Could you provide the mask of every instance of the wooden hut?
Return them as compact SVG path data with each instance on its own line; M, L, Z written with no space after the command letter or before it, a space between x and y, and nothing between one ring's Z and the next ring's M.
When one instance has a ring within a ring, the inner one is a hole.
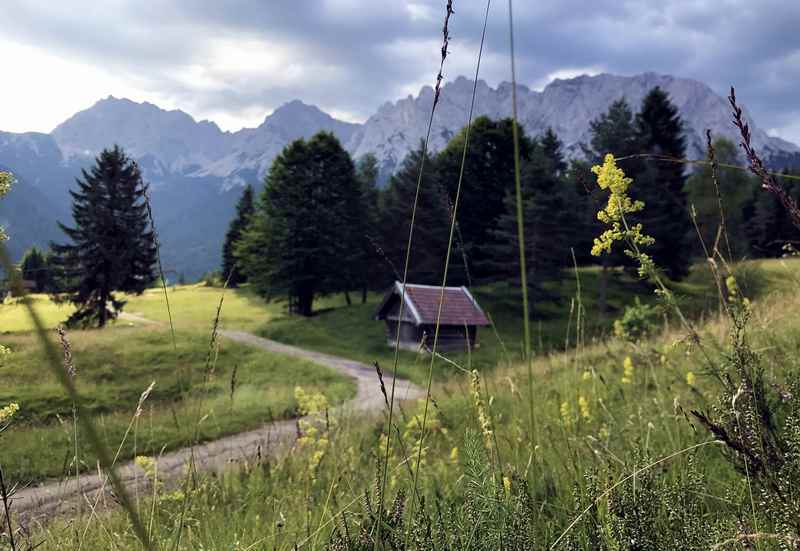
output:
M387 342L390 346L395 347L399 323L400 327L400 344L401 348L417 350L421 345L427 349L432 349L442 289L438 286L406 284L404 294L401 282L395 282L375 314L375 319L385 321ZM477 327L489 325L487 317L467 288L463 287L445 287L440 322L437 350L465 350L468 344L473 349L477 342ZM400 308L401 300L405 301L402 316L400 320Z

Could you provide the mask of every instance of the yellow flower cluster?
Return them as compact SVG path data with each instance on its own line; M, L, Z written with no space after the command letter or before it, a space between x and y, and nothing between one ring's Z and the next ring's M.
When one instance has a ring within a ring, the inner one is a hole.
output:
M298 447L310 450L308 469L312 479L315 479L317 469L324 457L329 445L328 430L331 423L325 419L325 414L329 407L328 399L321 393L308 393L301 387L297 386L294 392L300 413L305 417L298 420L298 425L301 435L297 441Z
M694 387L696 381L696 377L694 373L690 371L686 373L686 379L687 385Z
M155 460L153 458L146 456L136 456L134 462L138 466L142 469L147 477L153 479L154 483L156 482L155 478L157 473L156 464Z
M626 356L623 362L623 376L621 380L621 384L631 384L633 380L634 372L634 365L632 360L630 356Z
M727 277L725 282L728 294L729 303L740 307L747 311L750 307L750 302L748 298L743 296L736 280L732 274L731 276Z
M13 176L9 173L0 171L0 199L9 192L13 181ZM1 225L0 228L0 241L5 241L7 237Z
M0 409L0 423L4 423L11 420L11 419L19 410L19 404L13 402Z
M591 416L589 403L588 399L583 396L579 396L578 403L579 411L582 418L587 421L591 420Z
M0 345L0 366L4 365L3 364L3 358L6 356L10 355L11 353L10 349L2 345Z
M632 183L632 179L626 177L622 169L618 168L613 154L606 154L603 165L594 166L591 171L598 176L598 184L601 189L609 191L609 198L606 206L597 213L597 219L612 227L604 231L599 238L595 238L591 253L595 256L600 256L603 252L610 253L614 241L625 241L637 246L644 246L653 244L655 239L642 233L641 223L632 226L625 224L625 215L641 211L645 204L641 201L634 201L627 194L628 189ZM642 254L639 259L644 264L650 262L650 258Z
M572 412L569 402L563 401L560 406L560 414L563 425L567 428L571 427L573 423L573 419Z
M477 370L472 370L470 376L470 389L472 400L477 412L480 428L484 438L486 448L490 450L492 447L493 429L489 415L483 399L481 395L481 391L479 374Z

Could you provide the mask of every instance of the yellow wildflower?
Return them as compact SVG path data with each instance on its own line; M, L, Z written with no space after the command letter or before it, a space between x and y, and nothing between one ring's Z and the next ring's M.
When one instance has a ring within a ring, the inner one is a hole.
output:
M583 381L587 381L591 379L592 377L591 371L584 371L582 375L582 379Z
M450 459L452 463L458 463L459 457L459 451L458 447L452 447L450 455Z
M627 356L623 362L623 376L621 380L621 384L631 384L633 380L634 370L634 365L632 360L630 356Z
M569 428L572 424L573 419L572 418L572 414L570 405L567 401L563 401L560 407L560 415L563 423L565 427Z
M492 445L493 428L485 404L481 395L480 380L479 375L477 370L472 370L470 378L470 386L473 403L477 411L479 424L482 432L487 449L491 449Z
M597 218L610 227L601 234L599 238L595 238L591 253L595 256L599 256L604 253L610 253L613 243L617 241L624 241L633 246L644 246L654 244L654 238L642 233L642 224L630 225L626 224L625 215L641 211L644 207L644 203L640 201L634 201L627 194L628 189L633 182L631 178L627 178L622 170L616 166L616 162L613 154L606 154L603 165L594 166L591 171L598 176L598 184L601 189L610 191L607 205L597 213ZM644 274L649 272L652 265L652 258L642 253L636 254L631 251L626 251L628 255L638 259L640 263L640 273Z
M504 488L506 492L506 493L510 493L512 484L510 478L506 476L504 476L502 480Z
M686 373L686 381L689 386L694 386L696 381L696 377L694 373L690 371Z
M580 396L578 400L578 404L581 417L586 420L590 420L591 418L589 405L589 401L583 396Z
M11 419L19 410L19 406L17 402L13 402L0 409L0 423L4 423L11 420Z

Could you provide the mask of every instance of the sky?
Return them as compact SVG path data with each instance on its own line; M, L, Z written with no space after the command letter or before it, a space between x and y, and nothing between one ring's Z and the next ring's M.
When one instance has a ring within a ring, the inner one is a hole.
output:
M445 0L69 0L1 0L0 9L0 130L48 132L71 115L110 95L154 103L165 109L182 109L199 120L210 119L226 131L259 125L272 110L291 99L301 99L347 121L365 121L382 103L419 92L421 86L432 83L438 68ZM722 95L734 84L740 101L754 115L757 125L773 134L800 144L800 0L519 0L513 5L518 81L539 90L553 79L604 72L627 75L651 71L702 80ZM445 79L474 75L485 4L484 0L454 0L450 52L445 68ZM480 76L492 86L510 79L507 1L492 1Z

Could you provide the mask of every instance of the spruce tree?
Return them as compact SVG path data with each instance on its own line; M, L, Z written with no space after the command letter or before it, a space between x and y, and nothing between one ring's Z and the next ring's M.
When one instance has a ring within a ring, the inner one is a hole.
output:
M648 248L648 253L659 267L672 279L681 279L688 274L691 258L691 249L688 240L693 227L689 215L685 188L686 178L683 164L669 161L652 160L644 164L640 172L633 176L635 183L631 190L631 197L645 202L645 208L631 219L633 223L641 222L647 233L655 239L655 243ZM643 100L641 110L636 117L636 136L641 152L678 159L685 158L686 148L682 122L677 108L670 101L666 92L656 86Z
M437 180L436 160L426 157L414 221L414 231L409 261L408 282L441 285L445 255L447 247L450 218L446 194ZM406 155L399 170L391 177L389 185L384 194L380 216L380 226L382 255L383 285L388 286L394 279L402 279L404 268L412 213L419 175L420 162L423 150L422 141L419 148Z
M24 255L20 263L20 271L23 279L34 282L35 287L35 291L39 293L45 292L51 287L49 269L45 256L37 247L31 247Z
M585 152L591 164L599 164L607 153L612 153L616 158L627 157L640 152L640 144L637 137L633 114L627 101L623 98L612 103L607 112L590 122L591 140L591 148L587 148ZM588 181L589 188L584 205L587 210L586 214L588 219L586 229L589 236L587 251L591 248L592 239L604 231L604 225L598 221L596 213L604 202L603 192L596 184L596 177L590 173L583 172L584 167L578 166L576 174L581 181ZM611 254L601 255L600 262L602 267L598 292L598 307L601 312L605 312L607 308L607 293L609 268L631 263L621 252L615 251ZM623 168L628 176L635 179L640 171L640 164L635 158L624 162Z
M231 222L224 241L222 255L222 277L223 281L227 281L229 286L236 287L240 284L246 282L246 277L241 270L237 268L234 253L235 244L241 239L242 234L248 223L254 211L253 190L252 186L246 185L236 206L236 211L235 216Z
M784 247L789 243L796 249L800 249L800 231L794 225L789 214L778 199L774 195L756 187L752 199L745 207L744 213L745 219L745 231L748 237L749 245L753 255L763 257L779 257L785 253ZM800 184L797 180L779 178L786 191L791 197L800 202Z
M497 275L492 272L492 260L485 256L486 245L490 244L498 220L506 210L505 197L514 187L514 157L513 124L512 119L492 120L486 117L478 117L473 122L470 130L467 154L463 169L462 187L457 216L461 239L472 274L477 280L491 280ZM438 178L449 197L450 203L454 202L460 177L466 129L460 131L437 157ZM531 141L520 126L520 154L523 161L528 159L532 148Z
M712 177L712 170L710 166L704 165L695 170L687 180L686 188L689 204L695 209L697 223L702 239L690 239L695 254L704 256L703 242L710 253L717 239L717 232L721 228L722 216L719 205L721 200L725 223L725 235L720 235L719 250L729 260L740 259L750 254L745 216L746 210L752 204L758 185L754 177L743 171L723 167L724 164L736 165L740 163L736 145L725 138L719 138L713 144L716 159L720 165L717 175L717 184L719 188L719 196Z
M570 261L569 243L574 215L572 208L572 193L564 172L566 167L561 150L561 142L552 131L548 131L541 139L533 141L529 160L524 165L521 177L521 187L526 265L526 274L532 307L543 301L557 298L558 294L547 288L548 282L558 281L562 269ZM520 284L520 261L517 222L516 192L508 191L505 200L505 210L492 233L492 243L483 249L487 260L486 267L498 277L518 285Z
M256 291L267 299L288 298L290 311L305 316L311 316L315 297L334 292L347 291L351 282L350 262L356 252L353 248L357 210L353 204L358 202L359 189L352 160L336 138L330 133L321 132L307 141L297 140L288 145L274 161L265 179L265 186L247 229L235 248L235 255L241 268Z
M358 218L359 225L356 246L360 245L363 251L358 263L356 282L361 286L361 302L366 303L368 290L380 286L383 270L382 264L383 260L379 253L380 240L379 229L379 207L380 193L377 186L379 174L378 161L374 154L368 153L358 161L356 168L356 176L359 187L359 209L362 213Z
M154 234L149 222L145 195L147 187L135 162L130 159L119 146L101 152L91 170L82 170L82 177L77 180L77 190L71 191L74 228L58 223L69 239L68 244L53 244L52 248L57 257L55 263L63 273L64 290L68 295L67 299L78 307L75 312L67 321L68 325L97 326L102 327L122 309L125 303L114 296L115 291L140 294L156 279L153 270L156 258Z

